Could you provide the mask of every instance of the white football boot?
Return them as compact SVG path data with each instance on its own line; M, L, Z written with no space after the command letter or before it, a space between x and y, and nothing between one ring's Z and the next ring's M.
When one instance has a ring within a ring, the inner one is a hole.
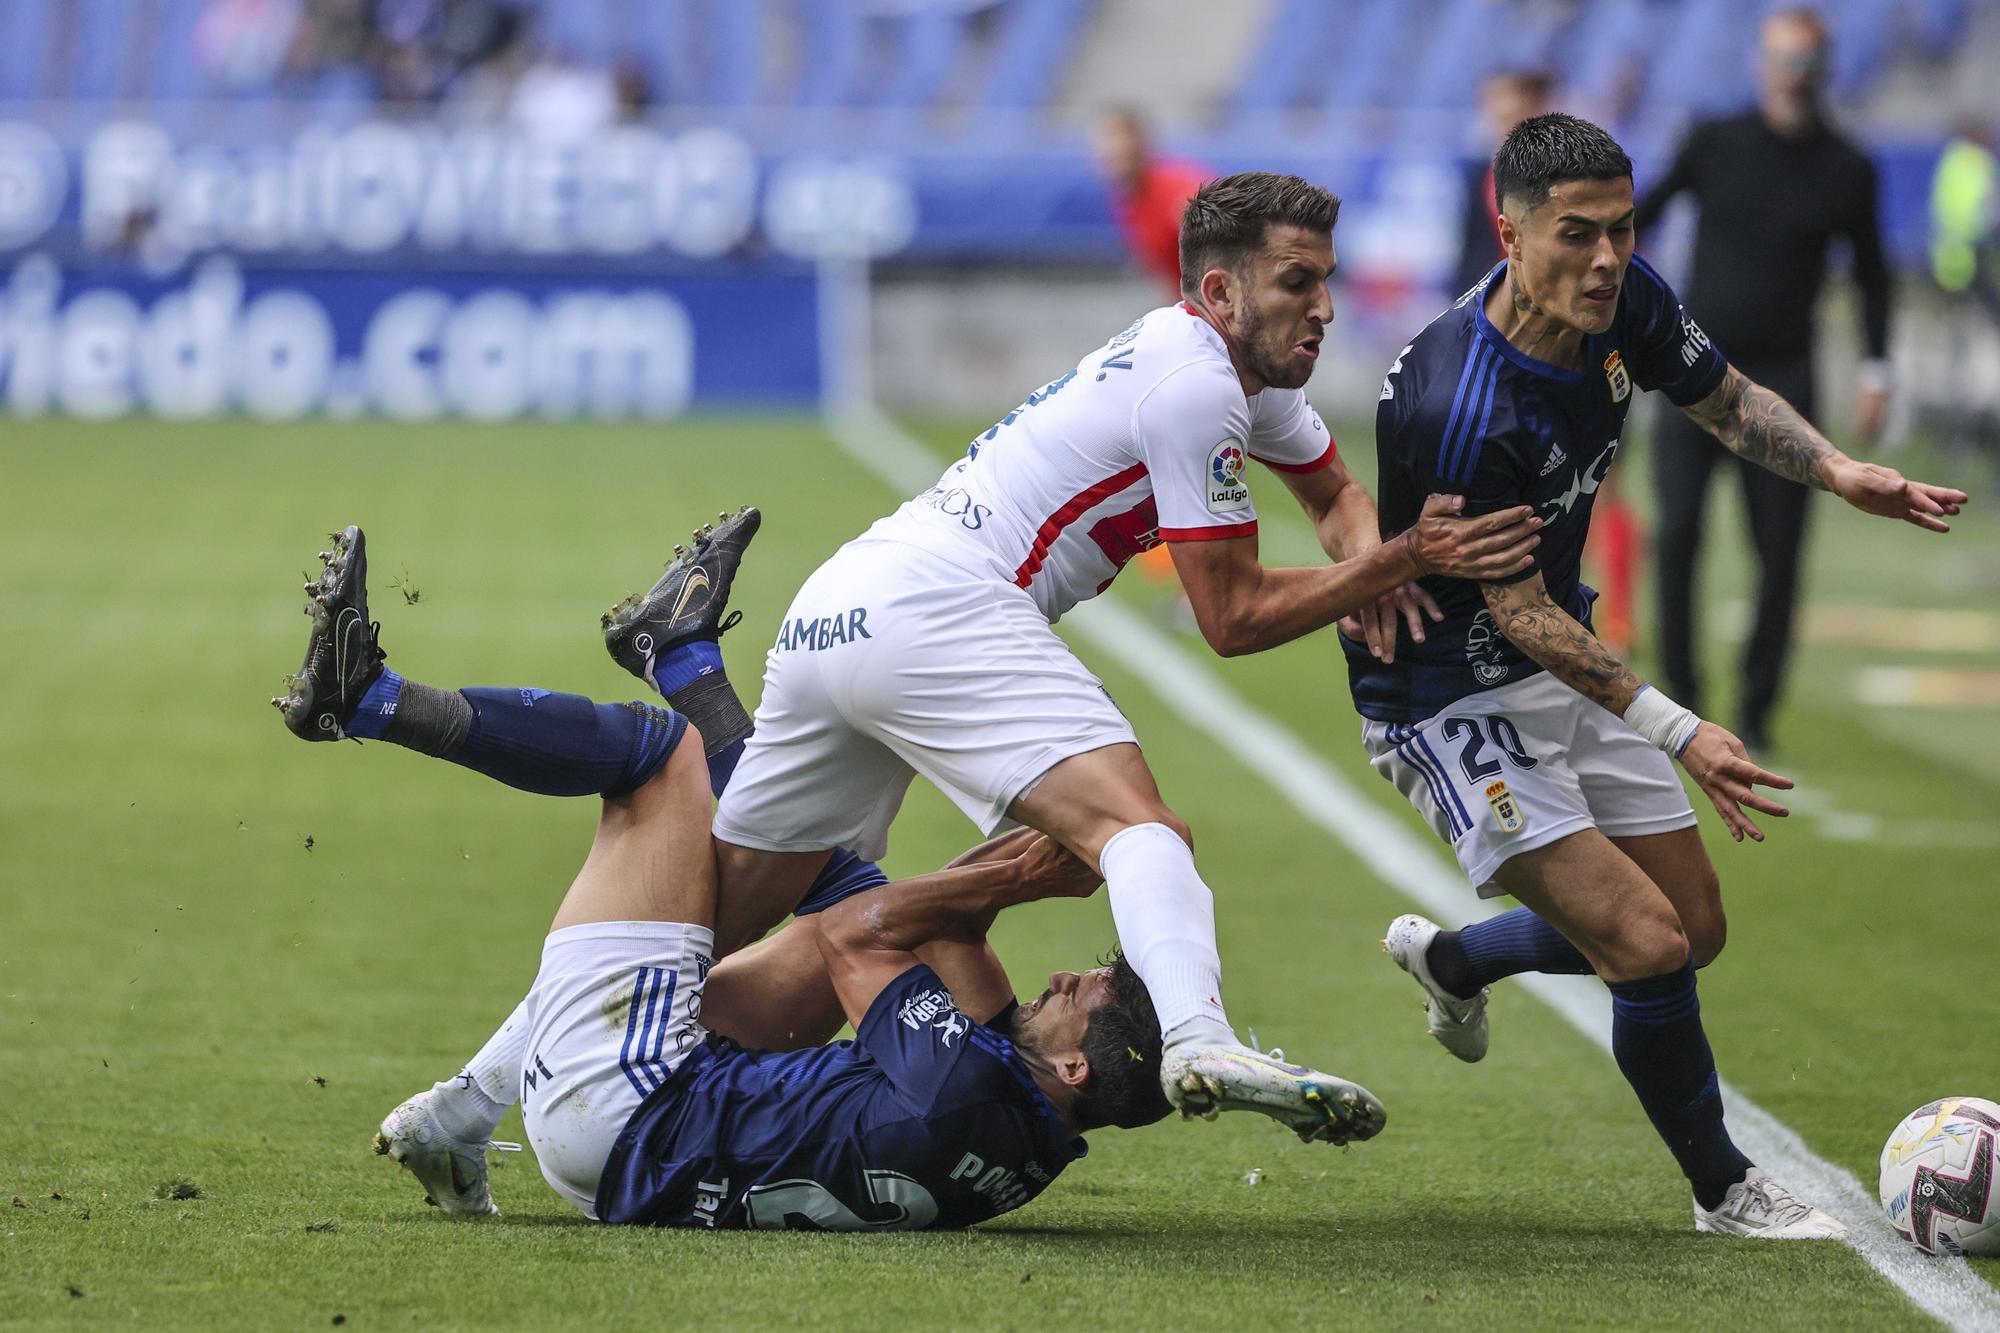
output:
M431 1105L437 1090L428 1089L403 1102L386 1116L373 1142L375 1153L389 1157L414 1174L426 1190L426 1200L451 1216L498 1215L488 1187L487 1148L520 1152L519 1144L487 1142L469 1143L450 1134L439 1124Z
M1459 999L1436 982L1425 960L1430 945L1442 928L1422 915L1406 914L1391 922L1381 946L1407 974L1417 981L1427 994L1428 1025L1431 1035L1453 1055L1465 1062L1478 1062L1487 1054L1489 1038L1487 1011L1489 991L1483 988L1470 999Z
M1849 1230L1837 1219L1791 1194L1759 1168L1751 1167L1744 1180L1730 1187L1720 1205L1711 1212L1694 1203L1695 1229L1700 1232L1779 1240L1806 1239L1843 1239Z
M1184 1044L1164 1051L1161 1083L1170 1102L1187 1118L1213 1119L1223 1111L1258 1111L1291 1128L1303 1141L1341 1144L1374 1137L1386 1123L1386 1112L1377 1098L1365 1088L1340 1077L1286 1062L1281 1051L1261 1052L1239 1044Z

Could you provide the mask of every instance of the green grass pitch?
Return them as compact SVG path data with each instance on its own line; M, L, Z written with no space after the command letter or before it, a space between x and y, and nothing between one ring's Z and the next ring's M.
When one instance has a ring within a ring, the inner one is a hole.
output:
M1906 1327L1920 1315L1845 1246L1738 1244L1692 1234L1686 1192L1610 1062L1526 995L1502 988L1489 1060L1460 1066L1426 1038L1416 992L1374 945L1403 902L1249 771L1190 736L1138 682L1105 672L1145 742L1169 800L1193 824L1218 902L1232 1016L1261 1037L1367 1082L1391 1109L1387 1133L1350 1151L1304 1146L1256 1118L1095 1134L1091 1153L1031 1207L967 1234L862 1236L646 1233L589 1226L553 1196L525 1157L501 1158L496 1221L448 1223L367 1145L379 1116L411 1091L455 1070L531 980L539 936L591 833L591 804L534 799L388 746L302 746L264 703L303 646L300 578L330 525L366 524L386 645L397 668L434 684L535 684L616 699L634 691L601 650L596 619L703 516L751 500L768 515L737 592L745 623L726 644L746 693L788 595L814 563L896 501L806 423L730 419L659 428L211 424L10 424L0 456L0 1323L395 1327L663 1323L724 1327L1042 1326L1657 1327ZM1733 846L1707 823L1732 915L1731 948L1703 980L1705 1011L1725 1076L1865 1181L1896 1119L1940 1093L2000 1094L1993 983L2000 944L2000 710L1859 707L1853 681L1871 663L1994 670L2000 652L1897 643L1803 646L1778 764L1808 782L1811 804L1762 846ZM1854 607L1994 609L2000 524L1977 510L1945 540L1862 519L1820 502L1812 595ZM1324 636L1216 668L1392 809L1396 794L1365 770L1335 648ZM1022 989L1112 943L1103 897L1018 912L997 939ZM934 867L974 837L945 802L919 783L898 826L892 871ZM1267 494L1267 558L1307 559L1311 541ZM1710 600L1742 596L1741 544L1723 543ZM957 422L926 433L946 452L967 435ZM1165 615L1158 589L1119 593Z

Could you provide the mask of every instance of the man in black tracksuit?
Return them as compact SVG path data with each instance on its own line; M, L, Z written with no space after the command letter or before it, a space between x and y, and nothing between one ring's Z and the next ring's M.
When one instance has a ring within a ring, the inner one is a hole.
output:
M1691 279L1682 289L1718 346L1750 377L1776 391L1813 420L1816 400L1812 371L1813 315L1834 239L1847 241L1861 295L1868 358L1860 374L1853 429L1864 441L1878 434L1887 407L1890 277L1882 254L1875 169L1861 150L1827 124L1823 100L1828 41L1826 28L1810 10L1775 13L1763 26L1759 107L1750 113L1697 125L1687 136L1670 169L1637 207L1636 221L1641 241L1674 196L1687 191L1699 208ZM1656 548L1663 676L1675 699L1700 712L1704 707L1697 665L1693 586L1708 482L1716 465L1731 459L1741 479L1761 576L1754 628L1745 649L1738 732L1753 753L1763 754L1789 648L1810 489L1732 457L1718 441L1677 412L1662 425L1655 463L1660 526Z

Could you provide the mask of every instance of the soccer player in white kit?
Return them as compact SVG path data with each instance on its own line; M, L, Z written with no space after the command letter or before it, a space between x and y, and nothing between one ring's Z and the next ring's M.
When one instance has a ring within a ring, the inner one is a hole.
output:
M1536 524L1526 507L1469 521L1452 517L1461 501L1435 498L1415 527L1383 543L1373 502L1345 470L1327 430L1303 395L1331 310L1335 197L1295 177L1253 172L1211 182L1188 204L1181 238L1185 301L1150 312L1008 413L928 490L834 554L800 589L769 653L755 729L715 817L720 890L717 948L724 953L753 941L789 911L835 847L875 860L913 774L922 773L988 834L1012 820L1041 830L1102 871L1125 952L1154 996L1167 1049L1161 1074L1168 1096L1187 1114L1256 1108L1312 1139L1368 1138L1382 1126L1382 1108L1364 1088L1251 1050L1239 1042L1223 1011L1211 892L1196 869L1187 827L1163 802L1127 718L1050 626L1074 605L1104 590L1131 556L1166 541L1204 637L1223 656L1262 650L1350 617L1380 653L1393 654L1399 615L1422 641L1421 574L1495 578L1525 568ZM1312 519L1332 567L1263 569L1246 469L1254 459L1278 473Z

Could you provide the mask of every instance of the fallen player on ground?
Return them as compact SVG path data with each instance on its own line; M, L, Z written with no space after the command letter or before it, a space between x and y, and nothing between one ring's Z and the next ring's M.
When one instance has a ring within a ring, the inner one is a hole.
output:
M683 716L646 703L607 705L534 688L456 691L467 712L438 714L445 730L402 735L401 742L533 793L602 796L597 837L555 916L530 993L460 1076L407 1100L385 1119L377 1147L417 1173L432 1201L451 1214L493 1214L484 1150L517 1093L530 1143L548 1183L588 1217L620 1224L857 1230L968 1226L1024 1205L1086 1150L1080 1133L1106 1125L1139 1126L1165 1117L1157 1017L1143 983L1122 958L1084 973L1056 972L1039 1000L1019 1006L985 935L996 913L1018 903L1094 892L1098 877L1044 836L1022 831L994 840L939 872L849 895L809 920L824 972L857 1038L785 1053L750 1050L727 1038L728 1012L703 1013L714 951L716 877L710 834L710 785L700 735ZM313 740L344 729L384 659L368 615L364 535L352 527L337 536L308 608L314 622L305 663L279 704L294 732ZM326 698L356 700L332 730L318 726Z

